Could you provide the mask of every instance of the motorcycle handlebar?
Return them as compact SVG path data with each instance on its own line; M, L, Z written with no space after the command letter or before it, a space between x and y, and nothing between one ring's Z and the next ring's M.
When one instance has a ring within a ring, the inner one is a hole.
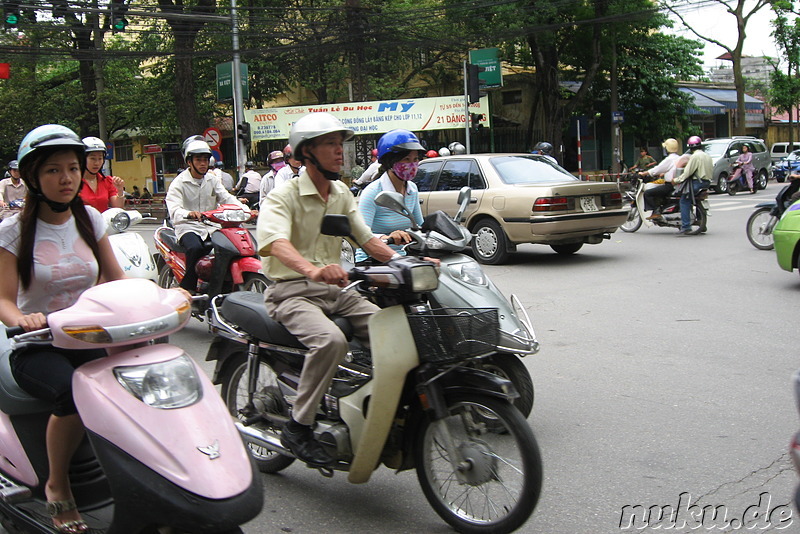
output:
M11 338L17 335L23 334L25 331L23 327L19 326L15 326L13 327L7 327L5 328L6 336L7 338Z

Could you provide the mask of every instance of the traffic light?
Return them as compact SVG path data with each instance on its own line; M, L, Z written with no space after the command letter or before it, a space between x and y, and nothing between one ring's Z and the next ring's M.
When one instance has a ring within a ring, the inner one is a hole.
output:
M481 122L484 118L483 114L470 113L470 117L471 125L474 131L477 132L484 127Z
M471 64L467 64L467 76L468 100L470 104L479 102L480 98L480 86L479 73L484 72L486 68Z
M21 17L19 3L15 1L5 1L3 4L3 12L4 28L15 28L19 24Z
M112 2L110 5L110 26L113 33L121 32L125 30L128 23L127 19L125 17L128 7L127 5L121 2Z
M238 125L237 129L237 133L238 137L242 140L245 145L251 145L251 130L249 122L243 122Z

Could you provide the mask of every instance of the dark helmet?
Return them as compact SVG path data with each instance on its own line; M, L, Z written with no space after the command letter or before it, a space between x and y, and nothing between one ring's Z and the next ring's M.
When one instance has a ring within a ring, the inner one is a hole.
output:
M377 150L378 150L377 157L379 162L383 163L384 159L387 154L416 150L424 150L424 148L420 143L416 135L407 130L401 129L396 129L388 132L379 139Z
M534 152L543 154L547 155L551 155L553 151L553 145L547 142L539 142L534 148Z
M19 167L18 160L14 159L16 160L12 160L8 163L8 167L10 170L19 169Z

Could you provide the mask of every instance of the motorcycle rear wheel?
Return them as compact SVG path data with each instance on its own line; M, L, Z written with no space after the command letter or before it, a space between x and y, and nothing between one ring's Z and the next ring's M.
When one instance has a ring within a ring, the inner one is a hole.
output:
M620 226L620 229L628 233L632 233L637 231L642 225L642 220L638 210L635 206L631 205L631 210L626 221Z
M178 287L178 283L175 278L170 267L164 263L159 270L158 275L158 284L160 287L168 289Z
M695 214L695 219L692 223L690 234L697 235L705 232L707 227L707 213L705 209L699 205L699 200L698 204L694 206Z
M767 207L762 207L753 212L749 218L746 227L748 239L753 246L761 250L772 250L774 247L774 238L772 233L772 229L778 220L772 221L773 217L771 214L771 208Z
M242 285L242 291L249 291L263 294L265 291L272 283L267 277L259 273L244 273L244 282Z
M277 383L277 376L271 367L262 360L259 364L258 382L253 401L255 406L251 409L247 407L247 352L243 351L230 356L220 374L221 390L221 396L231 414L241 421L262 411L267 411L283 416L288 416L288 408L284 404ZM289 457L265 448L254 443L249 443L246 436L243 436L248 448L256 463L259 470L263 473L276 473L286 468L294 462L295 458ZM270 426L266 421L252 425L278 434L280 428Z
M537 504L541 491L543 472L540 452L532 431L518 410L506 401L492 397L471 394L454 396L447 400L448 417L434 421L426 419L421 423L414 454L418 479L426 498L438 515L459 532L474 534L499 534L511 532L527 521ZM488 411L505 429L501 434L488 429L483 422ZM456 450L448 448L450 442ZM458 453L458 459L451 458Z

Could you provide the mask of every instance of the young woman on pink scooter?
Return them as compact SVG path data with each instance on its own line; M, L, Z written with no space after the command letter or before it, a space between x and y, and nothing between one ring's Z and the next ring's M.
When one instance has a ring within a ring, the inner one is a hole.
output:
M85 163L84 145L74 132L60 125L44 125L33 130L24 138L19 150L20 174L28 189L25 207L20 214L4 221L0 227L0 268L5 274L0 283L0 320L7 326L21 326L26 332L46 327L45 314L71 305L83 291L101 280L115 280L125 277L113 254L105 232L105 223L96 209L85 207L79 195ZM23 354L15 354L12 360L12 372L22 387L32 395L51 401L54 408L47 427L46 438L50 473L45 488L49 512L58 531L68 533L84 532L88 529L75 508L68 473L70 460L83 435L83 428L72 399L71 377L74 367L106 355L103 350L77 351L38 348Z

